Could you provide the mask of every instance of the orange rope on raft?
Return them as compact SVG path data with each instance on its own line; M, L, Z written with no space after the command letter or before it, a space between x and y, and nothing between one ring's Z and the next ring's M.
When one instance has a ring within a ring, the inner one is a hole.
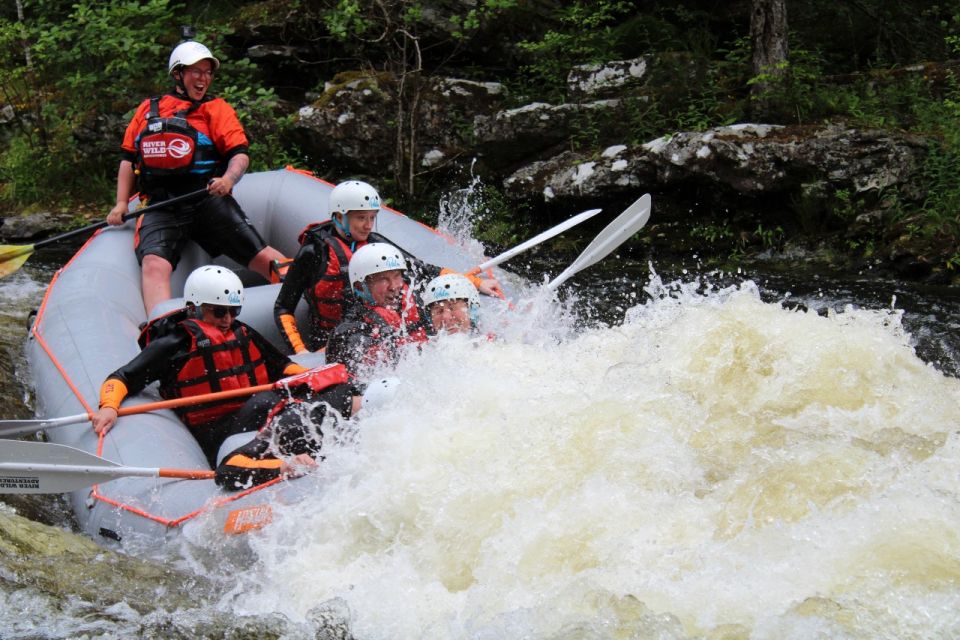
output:
M93 409L83 396L43 337L41 327L44 320L47 304L52 291L60 276L87 248L102 229L93 234L67 263L55 273L45 293L30 332L47 355L65 382L88 414L93 415ZM98 485L92 485L91 497L115 507L171 528L176 527L201 514L207 507L202 508L176 518L166 518L111 498L100 493ZM239 493L224 497L213 503L212 507L221 506L274 484L281 479L271 481ZM102 456L104 438L102 434L98 440L97 455Z

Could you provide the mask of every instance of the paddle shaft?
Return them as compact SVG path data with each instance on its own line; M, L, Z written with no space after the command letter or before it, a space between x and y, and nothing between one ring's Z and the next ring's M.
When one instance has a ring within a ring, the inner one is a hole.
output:
M178 398L137 405L122 407L117 411L119 417L216 401L220 401L252 395L259 392L279 388L283 381L278 382L231 390ZM93 417L89 414L84 413L70 416L47 419L31 420L6 420L0 421L0 438L11 438L47 429L90 421Z
M467 272L467 275L475 275L485 270L496 266L558 234L588 219L601 212L601 209L592 209L578 214L563 222L547 230L511 249L481 264Z
M209 479L214 477L214 471L139 467L126 467L79 449L58 444L22 441L9 441L0 448L0 493L36 494L45 493L63 493L88 487L95 484L123 477L153 477L187 479Z
M184 397L123 407L118 410L118 417L217 401L222 401L252 395L260 392L291 387L309 381L311 377L328 368L339 366L335 364L331 364L312 368L302 373L290 375L275 382L243 388ZM87 413L70 416L35 420L0 420L0 438L11 438L51 428L90 421L93 416Z
M140 215L184 201L194 198L208 192L205 188L156 203L128 213L123 216L124 221L137 217ZM110 226L105 220L80 228L46 239L37 242L32 245L33 250L58 242L95 231Z

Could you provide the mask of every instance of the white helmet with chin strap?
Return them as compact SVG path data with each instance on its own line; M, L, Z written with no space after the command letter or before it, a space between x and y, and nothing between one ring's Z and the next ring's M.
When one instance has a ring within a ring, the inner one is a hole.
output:
M428 307L438 301L460 299L466 300L471 309L480 305L479 292L470 280L462 274L450 273L435 278L428 283L422 296L423 304Z
M370 243L360 248L353 254L348 266L348 274L355 293L363 299L370 300L370 294L365 281L368 276L387 271L396 270L407 270L407 264L399 249L387 243ZM357 288L357 282L362 283L362 289Z
M207 47L200 43L192 40L181 43L174 48L170 56L168 66L168 73L172 75L173 72L180 67L193 65L203 59L207 59L211 60L213 72L219 69L220 63Z
M197 268L188 277L184 285L184 300L198 306L202 304L237 307L242 305L244 300L244 287L239 277L228 268L216 265L210 265Z
M456 273L450 273L436 277L427 284L422 297L423 304L427 309L436 302L461 299L467 302L470 321L472 327L476 328L479 319L480 299L478 290L475 286L466 276Z
M351 236L345 217L349 211L379 211L381 204L379 194L370 184L361 181L349 180L335 186L328 196L328 214L345 238L349 240ZM340 218L335 217L335 214L340 214Z

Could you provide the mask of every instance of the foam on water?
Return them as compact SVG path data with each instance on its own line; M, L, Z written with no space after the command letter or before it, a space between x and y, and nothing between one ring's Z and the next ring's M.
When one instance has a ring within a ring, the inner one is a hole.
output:
M279 613L303 621L318 604L337 602L349 609L353 632L360 638L470 637L643 637L864 638L946 637L960 634L960 501L958 497L960 384L915 357L897 311L845 310L823 316L763 303L753 283L717 290L698 281L665 285L654 274L646 289L650 299L626 312L622 325L574 331L569 313L549 321L557 306L535 291L517 305L520 330L501 329L497 340L448 337L405 359L394 373L405 382L394 403L358 418L356 440L326 448L327 457L313 478L317 493L303 503L279 509L274 524L248 537L255 559L221 606L239 614Z

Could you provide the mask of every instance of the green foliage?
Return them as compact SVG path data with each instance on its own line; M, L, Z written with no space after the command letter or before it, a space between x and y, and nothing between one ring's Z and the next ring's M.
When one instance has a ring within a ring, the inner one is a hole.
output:
M694 225L689 231L689 237L696 239L701 239L711 244L721 243L726 244L735 236L734 232L730 226L728 221L725 221L721 224L706 223Z
M371 22L365 17L359 0L339 0L334 8L324 12L322 18L324 23L332 37L340 41L344 41L353 36L364 35L371 26Z
M530 62L521 69L525 83L534 93L552 101L562 101L566 92L565 84L567 75L571 67L577 64L605 61L614 58L620 44L617 22L634 10L632 3L618 0L577 0L559 9L558 28L547 31L539 41L526 40L519 43L519 48L529 54Z
M25 22L0 21L0 95L16 109L17 125L0 162L3 182L8 184L0 196L6 203L22 205L39 200L56 200L66 196L91 197L108 183L108 170L102 163L105 156L116 158L116 142L99 142L96 116L130 108L129 92L154 86L165 70L155 62L165 57L167 47L144 34L173 31L175 7L164 0L150 0L135 3L118 0L67 2L41 0L25 6Z
M471 8L463 16L452 16L451 20L455 28L453 35L455 39L464 39L471 33L476 33L487 22L498 15L512 10L517 7L517 0L480 0L475 7Z
M910 216L910 212L901 209L899 217L906 222L904 228L909 238L942 238L955 247L960 240L960 81L951 71L948 77L948 87L942 101L923 97L914 101L913 105L917 128L932 136L930 148L921 171L919 186L926 195L918 216ZM960 54L960 38L951 36L948 40L954 55ZM945 259L945 266L950 269L956 268L959 249L952 256Z

